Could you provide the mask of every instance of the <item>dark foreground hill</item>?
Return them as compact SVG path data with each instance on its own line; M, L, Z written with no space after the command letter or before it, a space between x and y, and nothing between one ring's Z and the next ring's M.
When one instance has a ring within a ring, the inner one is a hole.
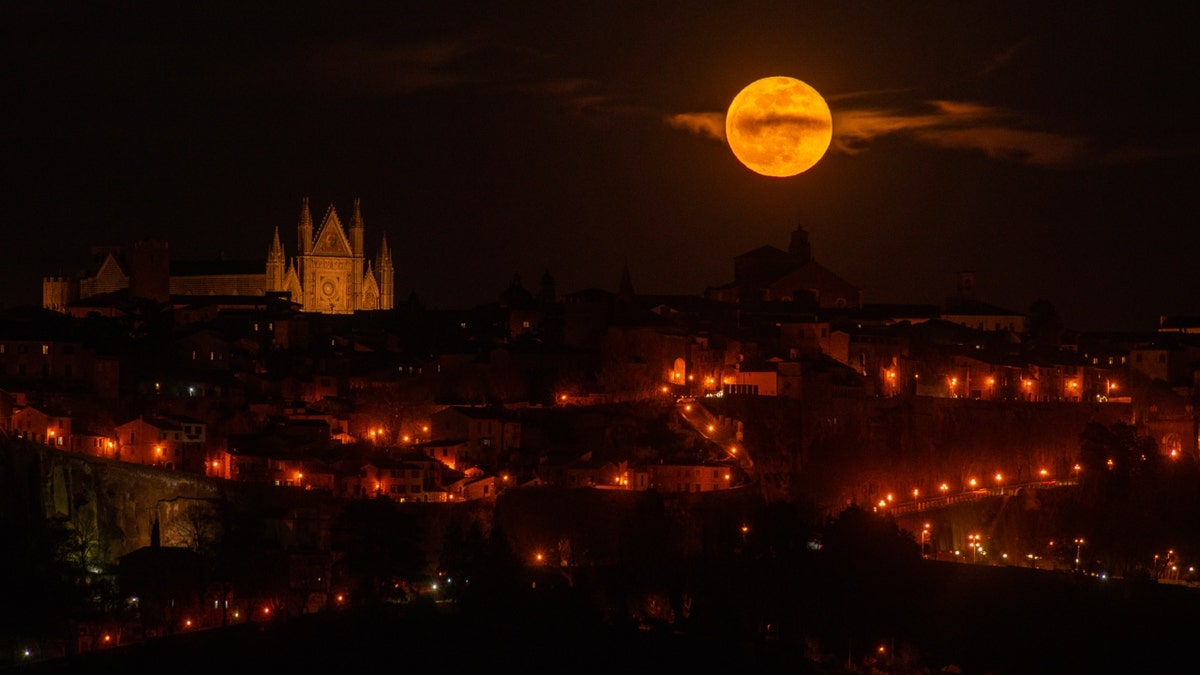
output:
M761 673L978 673L1191 672L1195 617L1200 615L1200 593L1196 589L1145 582L1131 583L1029 569L923 562L891 569L816 558L714 567L690 573L688 612L670 622L614 620L599 610L604 575L576 575L573 586L555 585L545 576L486 600L480 598L455 604L428 600L192 633L15 668L11 672L34 674L136 672L190 673L335 672L430 669L442 672L472 672L483 669L530 673L748 672Z

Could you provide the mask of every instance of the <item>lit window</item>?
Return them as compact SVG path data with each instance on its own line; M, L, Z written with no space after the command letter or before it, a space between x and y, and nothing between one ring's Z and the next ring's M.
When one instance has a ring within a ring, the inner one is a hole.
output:
M43 356L44 355L48 355L50 350L50 346L47 344L43 344L41 348Z

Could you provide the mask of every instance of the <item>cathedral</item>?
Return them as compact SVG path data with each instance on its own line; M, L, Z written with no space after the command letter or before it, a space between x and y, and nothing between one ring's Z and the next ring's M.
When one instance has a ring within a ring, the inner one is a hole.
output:
M277 226L267 255L265 287L266 292L289 292L292 301L301 304L301 311L334 314L352 313L357 310L392 309L394 300L394 270L385 232L373 264L366 257L363 242L364 228L359 199L354 200L348 235L334 207L330 205L315 232L307 197L303 199L297 229L297 254L289 260L282 244Z
M64 313L83 316L93 313L112 313L124 296L174 304L193 302L197 298L249 299L283 292L306 313L347 314L362 310L386 310L394 308L394 268L385 233L373 261L366 257L364 245L364 225L358 198L354 200L348 231L330 204L315 232L308 199L304 197L297 227L297 248L294 256L289 257L281 242L278 226L266 253L265 271L261 257L256 261L211 260L205 261L172 260L166 241L136 241L129 248L99 247L93 250L93 267L70 277L44 277L43 282L43 307Z

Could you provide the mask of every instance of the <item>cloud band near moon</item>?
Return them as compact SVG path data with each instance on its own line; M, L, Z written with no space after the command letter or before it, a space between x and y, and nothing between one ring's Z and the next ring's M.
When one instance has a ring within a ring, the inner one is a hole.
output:
M916 142L951 149L980 151L993 158L1045 166L1063 166L1091 161L1104 162L1104 158L1094 153L1086 139L1048 131L1035 131L1018 127L1019 116L999 108L976 104L948 101L927 102L924 112L907 112L878 108L845 109L833 112L833 139L830 149L846 154L860 154L875 139L893 135L908 137ZM664 116L667 126L725 143L725 112L687 112ZM758 127L785 124L816 124L815 119L782 115L742 120L738 129L751 134Z

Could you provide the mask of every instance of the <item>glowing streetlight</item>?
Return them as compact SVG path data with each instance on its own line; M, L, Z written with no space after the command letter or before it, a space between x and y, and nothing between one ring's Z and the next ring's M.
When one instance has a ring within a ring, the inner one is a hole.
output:
M1085 544L1085 540L1081 537L1077 537L1074 541L1076 546L1075 561L1075 570L1079 571L1080 566L1081 554L1081 547Z
M931 523L924 523L923 528L921 534L921 555L923 558L927 557L926 554L925 543L928 538L930 534Z
M969 534L967 538L972 551L972 563L975 564L977 560L976 556L980 545L980 534Z

